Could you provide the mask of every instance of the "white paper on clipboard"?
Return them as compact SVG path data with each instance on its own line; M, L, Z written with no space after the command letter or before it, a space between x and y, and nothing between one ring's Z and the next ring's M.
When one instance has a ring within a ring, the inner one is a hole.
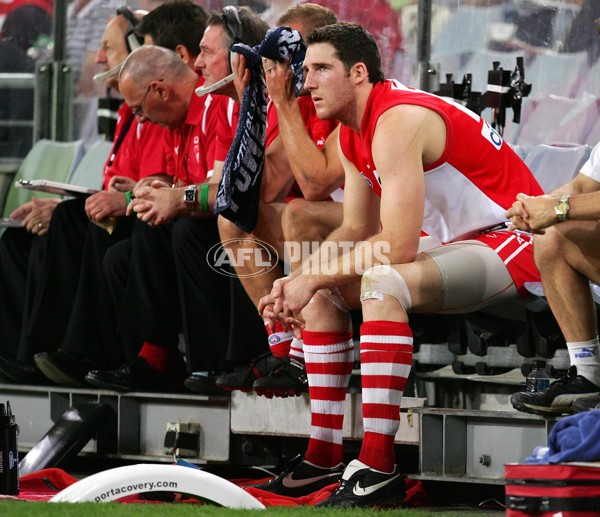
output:
M38 180L28 180L22 179L15 183L16 187L39 191L47 192L60 195L71 196L85 196L93 194L100 190L87 187L49 180L40 179Z

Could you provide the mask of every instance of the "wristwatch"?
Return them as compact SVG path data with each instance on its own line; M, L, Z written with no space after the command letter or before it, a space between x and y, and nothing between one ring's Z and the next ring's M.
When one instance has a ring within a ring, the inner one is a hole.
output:
M194 212L197 210L197 185L190 185L185 188L184 193L184 203L189 212Z
M555 213L557 217L558 222L562 222L567 220L568 214L570 208L569 201L570 195L564 195L560 197L555 206Z

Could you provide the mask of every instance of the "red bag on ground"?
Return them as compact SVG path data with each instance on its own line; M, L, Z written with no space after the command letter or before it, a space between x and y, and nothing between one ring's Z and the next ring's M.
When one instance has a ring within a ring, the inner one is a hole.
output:
M506 517L544 516L579 517L600 516L600 463L562 463L560 464L538 464L534 465L522 464L509 464L505 466Z

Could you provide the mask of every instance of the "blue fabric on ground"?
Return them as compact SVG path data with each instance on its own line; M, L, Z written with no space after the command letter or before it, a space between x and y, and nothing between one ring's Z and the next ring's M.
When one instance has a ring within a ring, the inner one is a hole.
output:
M549 437L549 463L595 461L600 460L600 410L593 410L569 416L558 421L551 430Z
M524 462L526 464L547 464L548 462L549 452L550 448L546 446L536 446L534 449L533 454L525 459Z
M549 434L547 451L543 451L544 448L536 447L533 454L525 459L525 463L536 464L553 464L567 462L585 462L600 461L600 410L592 410L562 418L554 426Z

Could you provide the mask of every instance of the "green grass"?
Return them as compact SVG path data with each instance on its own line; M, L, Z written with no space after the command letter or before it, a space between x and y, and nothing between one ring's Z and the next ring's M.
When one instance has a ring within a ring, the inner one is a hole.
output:
M272 507L263 511L255 510L235 510L226 508L193 504L132 504L110 503L54 503L19 501L0 501L0 516L5 517L118 517L124 516L149 517L168 517L172 516L183 517L203 515L202 517L293 517L323 516L340 517L382 517L386 514L395 517L483 517L504 514L498 511L490 512L463 509L449 510L434 509L428 510L406 509L401 510L343 509L321 509L306 507L298 508Z

